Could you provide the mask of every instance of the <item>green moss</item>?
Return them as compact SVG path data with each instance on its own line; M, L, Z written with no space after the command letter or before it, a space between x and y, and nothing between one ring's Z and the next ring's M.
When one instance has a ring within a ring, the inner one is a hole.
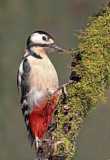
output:
M71 77L74 81L74 83L68 86L67 89L69 96L68 94L68 99L66 103L62 102L63 96L61 99L57 108L57 110L55 114L55 118L57 123L57 127L55 131L54 130L52 134L55 141L56 142L60 141L61 143L58 144L56 152L53 154L60 155L65 154L67 160L73 159L77 150L76 146L78 133L80 128L90 109L91 109L96 106L96 105L100 100L104 99L104 95L105 89L107 89L110 85L110 9L108 6L107 8L101 11L98 16L91 18L90 19L88 24L84 32L81 33L79 37L80 42L78 50L78 52L73 53L72 57L73 61L71 67Z

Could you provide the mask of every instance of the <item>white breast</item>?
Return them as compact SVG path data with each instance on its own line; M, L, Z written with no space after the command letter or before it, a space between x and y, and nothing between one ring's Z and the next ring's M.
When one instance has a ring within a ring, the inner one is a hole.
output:
M53 65L47 56L43 57L43 59L37 59L31 56L29 56L28 58L29 64L30 62L31 70L29 80L30 88L31 88L28 96L29 104L32 106L36 104L43 99L50 93L52 94L59 86L58 77L55 69Z

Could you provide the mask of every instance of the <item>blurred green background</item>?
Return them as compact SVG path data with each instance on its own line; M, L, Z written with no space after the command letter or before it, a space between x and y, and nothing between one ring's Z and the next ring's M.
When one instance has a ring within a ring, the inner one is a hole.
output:
M76 48L78 44L77 34L83 29L87 23L88 17L98 12L99 9L105 4L107 0L42 0L0 0L0 74L1 72L0 81L0 160L33 160L34 158L33 153L27 139L25 127L23 122L23 118L20 109L19 101L19 97L16 86L16 73L22 56L24 52L25 43L28 36L31 32L35 30L40 29L47 31L52 34L55 38L58 44L65 47L70 48ZM78 144L79 148L79 152L75 160L110 160L110 115L109 98L107 104L99 105L100 107L90 113L81 131ZM56 68L59 75L60 82L63 83L68 80L69 70L69 65L71 61L71 57L66 55L58 55L56 54L49 55Z

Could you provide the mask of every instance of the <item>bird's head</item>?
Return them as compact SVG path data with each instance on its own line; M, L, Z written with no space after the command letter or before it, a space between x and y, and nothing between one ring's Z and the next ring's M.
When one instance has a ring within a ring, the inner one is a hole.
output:
M57 45L56 44L53 37L48 33L43 31L36 31L32 33L27 40L27 49L36 48L36 52L38 50L42 51L40 50L44 50L45 52L45 50L52 51L64 52L64 49L60 47Z

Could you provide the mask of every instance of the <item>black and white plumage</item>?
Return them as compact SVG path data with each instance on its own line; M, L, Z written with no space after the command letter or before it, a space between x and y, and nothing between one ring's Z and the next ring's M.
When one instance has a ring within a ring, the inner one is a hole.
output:
M29 64L27 58L24 57L21 62L17 76L17 85L19 90L20 88L21 92L21 101L20 99L21 104L21 108L24 119L28 134L28 137L31 143L32 144L33 144L34 138L33 134L32 133L31 128L29 126L29 119L28 121L29 113L29 106L27 102L27 95L29 92L29 87L28 80L29 74L31 69Z
M48 94L51 95L58 89L59 85L57 73L53 65L47 55L46 52L47 49L53 49L59 51L64 51L64 50L56 45L52 36L49 34L43 31L37 31L32 33L29 37L27 41L27 46L26 51L24 55L20 64L17 76L17 83L19 90L20 88L21 96L21 107L25 122L26 127L28 132L28 136L31 141L31 144L33 144L34 140L38 141L38 140L42 139L44 135L47 130L48 126L51 121L51 116L47 114L50 113L49 109L46 110L47 106L46 107L48 96ZM50 106L51 112L53 112L51 108L51 107L56 106L58 97L60 95L56 95L54 102L52 99L53 106ZM43 127L44 124L42 124L44 120L45 119L46 126ZM45 114L43 118L44 110L46 115ZM42 108L42 103L43 105L46 104ZM39 109L42 109L40 113ZM42 123L40 127L40 124L37 123ZM41 117L38 116L41 114ZM50 118L46 117L50 116Z

